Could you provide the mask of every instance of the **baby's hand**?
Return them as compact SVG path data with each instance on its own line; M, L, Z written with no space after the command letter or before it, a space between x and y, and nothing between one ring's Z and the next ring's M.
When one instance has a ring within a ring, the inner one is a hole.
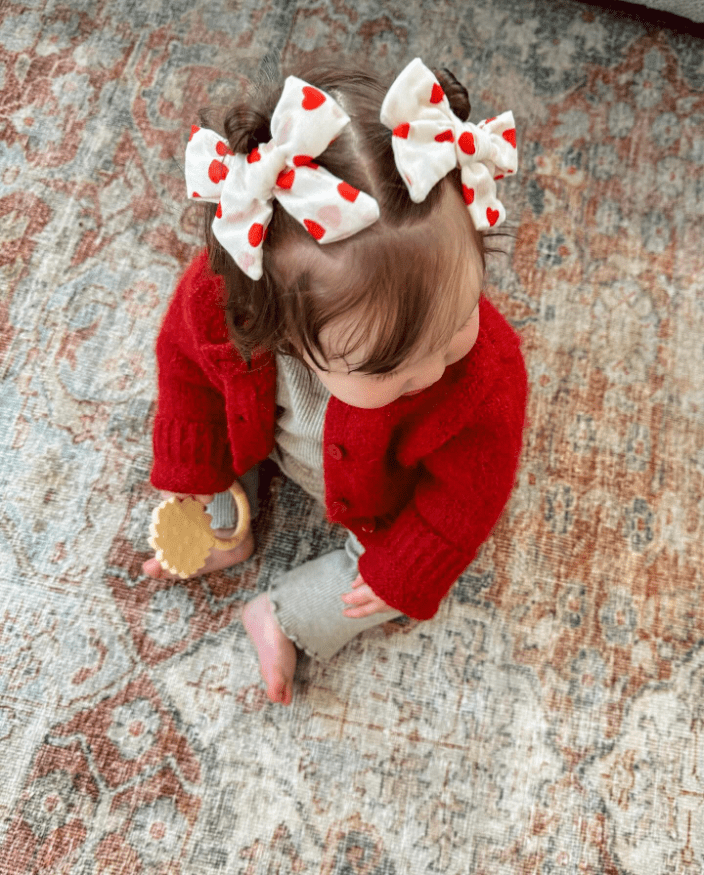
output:
M359 618L369 616L375 613L394 611L391 607L375 594L369 585L365 583L360 574L352 583L352 591L343 595L342 599L349 607L343 611L344 616L352 618Z
M247 560L254 551L254 542L250 525L241 539L233 548L214 541L214 545L200 568L189 576L195 576L223 569ZM156 557L152 556L142 564L142 569L145 574L156 579L177 579L183 576L170 573L170 569L166 569ZM161 490L162 501L175 497L181 500L191 497L204 506L208 505L214 498L214 494L175 493ZM230 539L235 532L235 527L231 529L217 529L212 532L217 538Z
M202 504L206 506L213 501L214 495L212 494L202 494L180 493L175 493L161 490L160 493L162 497L162 500L166 500L172 497L176 497L182 500L189 496L194 498Z

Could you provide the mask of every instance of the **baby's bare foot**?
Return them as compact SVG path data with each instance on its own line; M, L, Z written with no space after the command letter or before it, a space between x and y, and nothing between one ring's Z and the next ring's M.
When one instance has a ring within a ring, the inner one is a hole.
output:
M248 634L255 646L259 658L261 675L267 687L267 694L271 702L289 705L292 700L292 687L297 658L294 644L285 636L276 619L268 596L263 592L247 604L243 611L242 620Z
M204 565L196 572L195 576L226 568L247 560L252 554L255 548L253 536L251 529L242 542L236 547L230 550L224 550L212 549ZM156 579L181 579L163 569L157 558L153 557L143 562L142 571L149 576ZM217 530L213 533L218 537L225 539L230 536L234 530Z

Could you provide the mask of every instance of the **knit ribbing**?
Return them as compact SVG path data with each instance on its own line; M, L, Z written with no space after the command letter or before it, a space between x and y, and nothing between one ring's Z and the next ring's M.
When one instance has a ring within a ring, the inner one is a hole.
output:
M276 403L283 410L277 421L275 458L285 474L323 504L325 491L323 471L322 439L325 416L330 394L317 377L308 370L305 365L293 357L280 355L276 357L277 370Z
M198 491L204 493L221 491L228 488L235 480L226 430L216 431L209 422L194 422L180 419L156 416L153 433L154 463L151 480L155 488L178 492L192 492L194 478L198 485Z

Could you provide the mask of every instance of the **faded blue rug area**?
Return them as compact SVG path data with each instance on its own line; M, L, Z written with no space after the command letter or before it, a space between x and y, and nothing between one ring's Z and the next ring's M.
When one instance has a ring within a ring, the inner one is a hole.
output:
M0 874L5 875L272 875L501 875L701 873L704 869L704 341L704 41L573 0L375 3L301 0L65 2L5 2L0 13L0 486ZM358 58L393 77L413 56L450 69L469 87L475 121L511 108L517 119L520 173L502 186L513 234L490 264L488 294L522 334L531 383L530 424L516 492L494 533L432 621L387 624L355 640L327 666L301 659L291 709L269 705L239 617L243 606L281 570L337 547L344 537L292 483L272 471L257 528L258 552L240 569L181 583L148 580L140 575L152 505L150 427L155 391L154 339L174 283L199 245L201 215L185 198L181 156L198 107L221 103L277 54L285 67L324 51Z

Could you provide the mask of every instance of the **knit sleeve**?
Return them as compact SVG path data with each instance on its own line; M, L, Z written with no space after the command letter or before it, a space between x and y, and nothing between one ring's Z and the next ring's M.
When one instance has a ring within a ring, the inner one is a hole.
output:
M224 315L220 302L222 295L220 279L210 272L205 254L201 254L191 264L178 285L163 322L157 342L158 384L158 402L153 431L154 462L150 481L157 488L177 492L209 493L227 490L235 478L229 447L224 386L218 378L217 358L232 357L233 351L227 337Z
M486 398L472 424L423 460L423 471L412 499L391 525L362 538L366 550L359 563L360 573L376 594L391 606L416 619L427 619L433 616L452 585L473 559L501 515L513 488L521 450L526 394L526 378L524 369L504 382L504 392L499 387Z

